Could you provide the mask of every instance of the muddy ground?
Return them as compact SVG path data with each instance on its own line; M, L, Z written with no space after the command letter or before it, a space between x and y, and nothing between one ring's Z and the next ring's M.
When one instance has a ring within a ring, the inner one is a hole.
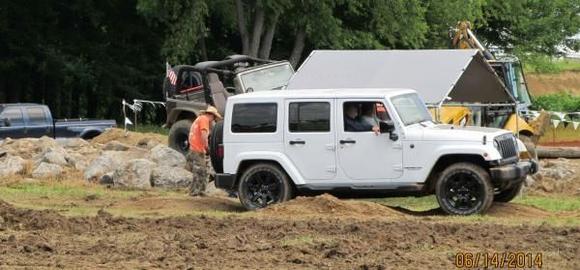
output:
M5 202L0 202L0 268L7 268L140 269L160 268L169 269L405 269L453 269L456 252L524 252L541 253L545 269L580 269L580 227L553 227L546 224L526 225L504 225L485 222L449 222L436 211L425 213L406 212L365 201L343 201L327 195L312 198L299 198L288 203L253 213L218 217L205 215L162 218L137 218L115 217L103 210L93 217L65 217L52 210L29 210L17 208ZM550 214L542 210L520 205L499 204L490 211L491 216L521 218L540 218ZM237 212L242 211L234 200L222 197L186 199L188 207L221 207L223 211ZM168 206L151 198L143 198L133 203L147 209L160 209ZM568 213L580 219L580 212Z
M52 269L56 268L79 269L454 269L456 256L460 252L487 254L524 252L542 256L543 269L580 269L580 207L560 211L548 210L521 203L494 204L485 216L447 217L437 208L419 211L393 206L380 201L338 199L329 195L302 197L258 211L246 212L237 199L219 195L191 198L182 190L133 190L111 189L84 181L79 175L66 178L41 180L24 177L0 178L0 269ZM580 193L580 160L543 160L542 165L546 173L534 180L524 193L558 203L575 204ZM133 144L144 139L138 136L127 137L108 133L115 138L101 138L105 141L114 139Z

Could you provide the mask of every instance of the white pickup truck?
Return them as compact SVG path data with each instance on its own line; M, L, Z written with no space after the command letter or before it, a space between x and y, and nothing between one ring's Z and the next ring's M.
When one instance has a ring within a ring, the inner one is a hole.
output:
M247 209L256 209L287 200L298 194L315 194L320 192L359 194L384 194L406 196L435 195L442 209L449 214L464 215L483 213L496 201L511 201L519 192L526 176L537 171L536 162L519 160L519 151L525 151L524 145L507 130L476 127L458 127L434 123L425 105L414 90L398 89L342 89L330 90L267 91L238 95L227 100L224 122L213 129L211 140L212 163L216 169L216 187L237 192L241 202Z

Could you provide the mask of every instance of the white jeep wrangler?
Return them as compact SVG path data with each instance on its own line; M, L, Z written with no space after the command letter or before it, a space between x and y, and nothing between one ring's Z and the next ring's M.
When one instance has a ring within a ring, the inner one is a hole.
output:
M526 176L538 170L534 161L519 161L519 149L525 150L523 145L507 130L476 127L458 127L434 123L426 107L415 91L395 89L267 91L238 95L228 99L223 124L218 124L212 131L210 152L216 173L215 185L219 188L237 192L241 202L249 210L292 199L295 194L314 194L322 192L373 195L422 195L435 194L442 209L449 214L466 215L485 212L494 201L508 202L517 195Z

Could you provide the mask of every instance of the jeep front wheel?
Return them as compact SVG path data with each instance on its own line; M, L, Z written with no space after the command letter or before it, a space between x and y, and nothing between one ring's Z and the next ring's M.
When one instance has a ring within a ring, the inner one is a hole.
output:
M494 192L490 177L487 171L480 166L470 163L456 163L445 169L440 175L437 182L435 191L438 202L441 207L446 213L454 215L467 215L484 213L491 205L493 201Z
M242 204L246 209L252 210L262 208L272 204L286 201L292 199L292 187L289 179L285 172L278 166L267 163L258 163L248 168L241 176L238 191L239 197Z

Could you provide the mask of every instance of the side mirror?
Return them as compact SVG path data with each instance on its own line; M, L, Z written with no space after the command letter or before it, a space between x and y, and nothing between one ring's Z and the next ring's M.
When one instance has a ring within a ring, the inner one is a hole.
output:
M393 122L394 121L387 120L389 121L380 121L379 123L380 133L389 133L389 139L393 141L397 141L399 137L397 136L399 135L394 132L395 130L395 126Z
M250 87L246 89L246 93L249 93L254 92L254 89L251 87Z
M380 133L391 133L395 129L393 121L380 121L379 123Z

